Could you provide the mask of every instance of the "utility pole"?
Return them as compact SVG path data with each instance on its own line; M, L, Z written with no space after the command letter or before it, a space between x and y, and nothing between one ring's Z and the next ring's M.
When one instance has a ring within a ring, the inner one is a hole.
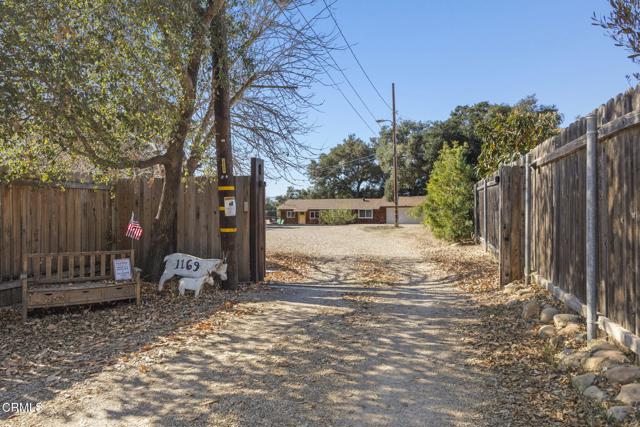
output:
M398 184L397 171L398 167L397 160L397 148L396 125L396 114L395 91L395 83L392 83L392 110L393 118L392 128L393 136L392 134L393 148L393 186L394 208L394 226L399 228L398 197Z
M227 42L226 9L223 1L222 9L217 13L211 26L214 36L212 54L213 64L217 78L214 96L215 138L216 143L217 165L219 212L219 222L222 257L227 265L227 279L223 284L224 289L234 289L238 283L238 268L236 244L236 235L237 231L236 220L236 201L235 178L233 172L233 157L231 141L230 108L229 63Z

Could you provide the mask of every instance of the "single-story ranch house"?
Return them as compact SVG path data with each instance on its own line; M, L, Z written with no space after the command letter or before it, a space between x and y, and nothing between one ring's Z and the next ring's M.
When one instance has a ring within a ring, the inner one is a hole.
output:
M383 224L394 224L394 203L383 198L377 199L364 199L288 199L278 207L278 218L283 219L285 224L319 224L319 213L323 210L340 209L351 209L357 216L356 223ZM410 210L424 201L425 196L413 196L409 197L399 197L399 224L411 224L420 223L421 220L410 215Z

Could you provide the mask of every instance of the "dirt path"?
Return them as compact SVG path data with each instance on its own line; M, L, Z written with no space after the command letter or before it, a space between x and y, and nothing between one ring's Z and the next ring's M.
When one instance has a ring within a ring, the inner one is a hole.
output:
M296 265L297 282L274 285L267 290L246 295L243 301L220 315L198 325L196 335L181 335L116 364L44 402L41 413L19 415L8 420L8 425L114 425L327 426L467 426L478 425L484 399L483 389L492 379L464 363L474 356L461 331L475 321L473 305L451 285L455 280L424 259L421 249L433 243L421 227L405 227L397 231L384 226L352 226L348 227L298 227L269 229L268 242L274 261L296 256L296 251L313 256Z

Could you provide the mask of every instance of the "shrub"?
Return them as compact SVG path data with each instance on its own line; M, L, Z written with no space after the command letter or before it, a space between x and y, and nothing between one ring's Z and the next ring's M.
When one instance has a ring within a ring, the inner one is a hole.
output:
M433 232L436 237L456 241L471 237L473 230L472 212L473 208L473 191L474 175L472 167L465 160L467 145L459 145L455 143L443 147L435 164L427 185L427 195L421 210L424 214L424 222Z
M319 218L321 224L332 225L343 225L351 223L356 220L356 214L349 209L333 209L329 210L321 210Z

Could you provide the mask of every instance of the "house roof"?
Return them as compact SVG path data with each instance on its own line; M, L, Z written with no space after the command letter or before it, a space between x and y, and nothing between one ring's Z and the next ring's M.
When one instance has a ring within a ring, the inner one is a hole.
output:
M385 207L390 207L394 206L393 202L388 201L384 198L376 199L370 199L365 198L361 199L288 199L277 208L282 209L298 211L337 209L377 209ZM398 205L401 207L413 207L419 205L424 200L424 196L408 196L406 197L400 196Z

